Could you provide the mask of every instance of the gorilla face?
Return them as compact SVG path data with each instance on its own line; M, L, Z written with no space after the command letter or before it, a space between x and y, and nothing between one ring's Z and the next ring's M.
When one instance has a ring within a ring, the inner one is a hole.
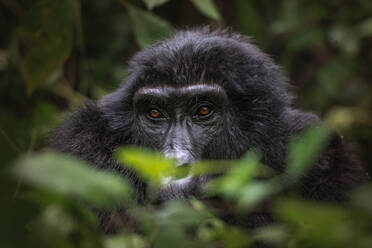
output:
M136 118L136 125L138 128L138 135L143 143L162 152L165 156L177 159L177 165L186 165L194 162L202 158L203 151L211 139L216 135L220 135L224 125L224 121L228 115L227 111L228 101L224 91L219 85L197 84L177 88L169 85L154 87L145 87L140 89L135 93L134 100L134 107Z
M135 124L139 140L143 145L157 150L161 152L167 157L174 158L178 166L187 166L198 160L203 159L203 155L206 147L215 136L221 135L229 115L228 110L229 103L225 92L219 85L198 83L179 87L168 85L153 87L141 87L135 94L133 100L135 116ZM187 177L179 180L173 180L170 178L164 178L164 184L182 187L190 184L196 178Z

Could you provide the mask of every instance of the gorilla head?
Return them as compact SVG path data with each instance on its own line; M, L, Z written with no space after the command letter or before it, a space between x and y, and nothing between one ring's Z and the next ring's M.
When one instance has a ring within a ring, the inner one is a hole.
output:
M136 55L130 62L127 77L119 89L103 98L96 104L89 104L76 113L59 128L55 132L51 139L54 148L84 158L100 168L115 170L130 179L136 189L137 197L142 199L146 192L144 183L139 180L133 172L118 165L111 155L117 147L130 144L154 149L178 160L178 166L189 166L198 159L237 159L252 148L261 150L263 163L279 171L285 169L285 148L289 138L302 130L305 126L320 122L315 115L301 112L291 108L291 98L286 89L286 79L282 75L278 66L266 55L253 45L247 37L227 31L211 31L207 28L179 32L170 39L154 44ZM362 169L349 158L338 135L323 156L306 179L301 188L303 195L314 198L344 199L344 191L359 181L364 177ZM199 186L208 178L187 178L167 183L161 195L162 199L181 198L198 191Z

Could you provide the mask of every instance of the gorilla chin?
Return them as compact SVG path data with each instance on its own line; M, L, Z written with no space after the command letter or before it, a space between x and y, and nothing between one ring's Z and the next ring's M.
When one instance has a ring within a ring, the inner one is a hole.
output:
M198 198L196 199L201 199L203 194L203 185L212 178L208 176L200 176L194 177L188 176L182 179L174 180L170 180L170 181L166 178L164 183L161 189L156 198L156 203L161 203L165 201L171 200L182 199L186 199L192 196Z
M295 109L292 104L292 95L288 92L287 80L272 59L251 43L249 37L226 30L211 30L207 27L177 32L173 37L148 47L133 57L130 61L126 78L118 89L95 103L90 102L74 113L59 127L55 129L50 139L51 146L55 149L89 161L93 166L106 170L114 171L130 181L135 189L137 201L143 203L149 193L145 183L140 180L133 171L118 164L113 155L114 151L120 146L133 145L152 149L162 152L165 156L175 158L178 162L178 166L191 166L196 160L233 160L241 158L249 149L258 149L262 155L262 163L281 173L286 169L286 147L291 137L295 136L305 128L312 125L317 125L322 122L316 115ZM293 190L305 198L331 202L343 202L347 200L349 191L366 180L365 172L338 134L334 134L328 146L319 159ZM197 197L201 195L203 186L211 177L189 177L176 181L165 183L159 197L162 201L172 199L182 199L192 195ZM252 226L264 224L267 219L260 217L250 216ZM108 223L104 215L100 215L101 227Z

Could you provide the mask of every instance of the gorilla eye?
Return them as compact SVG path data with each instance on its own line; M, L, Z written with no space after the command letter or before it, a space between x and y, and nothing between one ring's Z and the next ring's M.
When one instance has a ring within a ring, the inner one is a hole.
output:
M160 111L156 109L151 109L148 113L148 115L152 118L159 118L161 115Z
M199 108L198 111L198 115L201 116L206 116L210 114L211 112L211 111L210 107L206 106L203 106Z

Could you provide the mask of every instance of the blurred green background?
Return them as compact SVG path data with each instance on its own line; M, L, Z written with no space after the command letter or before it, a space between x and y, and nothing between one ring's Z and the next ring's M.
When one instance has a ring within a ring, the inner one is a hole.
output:
M97 99L117 88L125 77L127 62L141 48L182 28L206 25L213 27L231 27L235 31L251 36L259 47L274 58L283 68L297 97L295 104L298 108L319 114L326 123L344 135L346 141L352 144L368 171L372 171L372 0L319 0L315 1L295 0L98 0L0 0L0 167L5 168L17 157L45 147L49 130L61 121L67 112L79 106L87 99ZM0 204L0 212L5 213L1 221L14 224L0 231L1 235L19 241L19 233L25 231L16 224L24 222L36 207L27 201L17 205L18 211L10 211L18 186L8 180L8 176L2 172L0 189L1 201L10 204Z

